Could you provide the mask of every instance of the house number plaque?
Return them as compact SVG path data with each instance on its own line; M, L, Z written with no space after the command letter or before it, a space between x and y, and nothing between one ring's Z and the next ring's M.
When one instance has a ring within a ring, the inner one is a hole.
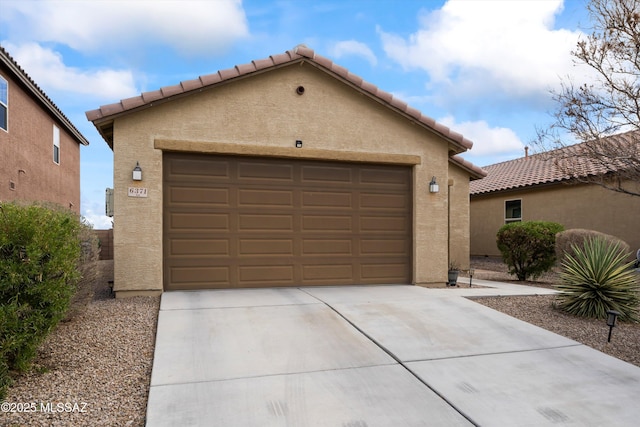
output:
M128 190L128 195L129 197L133 197L146 198L148 193L148 192L147 188L137 187L129 187Z

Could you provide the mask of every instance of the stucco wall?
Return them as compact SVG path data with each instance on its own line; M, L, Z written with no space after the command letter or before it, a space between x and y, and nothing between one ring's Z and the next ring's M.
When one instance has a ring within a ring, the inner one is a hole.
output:
M80 213L80 148L78 143L66 132L61 124L57 123L60 133L60 165L53 162L53 126L55 122L50 115L4 72L0 73L9 82L8 99L9 103L8 124L8 132L0 128L0 200L8 200L43 201L55 203ZM14 189L10 186L13 181Z
M470 221L469 198L469 174L462 169L450 163L449 172L449 180L448 185L450 205L449 216L449 255L450 261L456 264L461 269L468 270L470 262L469 256L470 252L470 237L469 233Z
M558 185L541 187L533 191L523 191L476 197L471 198L471 255L500 256L495 242L498 229L504 224L504 204L506 200L522 199L522 217L523 221L536 220L554 221L563 224L565 229L576 228L591 229L619 237L637 250L640 246L640 228L637 221L640 216L640 198L613 192L594 185Z
M208 152L262 152L266 155L300 157L317 152L331 153L334 160L368 160L368 153L376 153L378 158L393 162L394 158L383 154L417 156L419 164L414 166L414 267L413 282L418 283L446 282L448 229L447 218L448 144L429 131L392 112L386 107L307 64L295 65L237 81L118 118L114 122L114 200L115 290L120 297L144 291L162 291L162 150L155 147L172 145L174 149L202 149ZM127 197L127 188L138 185L148 189L148 198ZM138 160L143 170L143 181L135 184L131 179L131 172ZM427 185L433 175L441 182L441 193L430 195ZM305 86L304 96L295 93L298 86ZM303 140L303 148L295 149L295 140Z

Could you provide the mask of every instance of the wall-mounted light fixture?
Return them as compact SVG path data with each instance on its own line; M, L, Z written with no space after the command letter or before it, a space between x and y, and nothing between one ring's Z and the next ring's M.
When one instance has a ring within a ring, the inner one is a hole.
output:
M613 327L615 327L617 317L621 314L617 311L613 310L608 310L607 313L607 326L609 326L608 342L610 342Z
M429 184L429 189L430 193L438 193L439 191L439 185L437 184L435 176L433 176L432 179Z
M302 148L303 144L301 140L296 140L295 143L295 147L298 148Z
M139 162L137 162L135 167L132 172L132 179L135 181L141 181L142 179L142 170L139 165Z

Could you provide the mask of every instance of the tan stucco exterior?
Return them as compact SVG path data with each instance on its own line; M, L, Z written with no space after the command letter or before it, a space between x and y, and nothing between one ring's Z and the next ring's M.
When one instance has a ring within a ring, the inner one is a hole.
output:
M320 158L333 160L390 163L413 165L413 284L445 283L448 261L449 221L455 229L451 239L452 251L461 263L468 262L468 172L449 164L449 143L440 136L330 75L309 64L301 63L235 81L115 118L113 124L114 176L114 224L115 278L114 289L118 297L143 293L158 293L162 291L163 242L162 229L162 162L163 150L234 154L298 158ZM147 187L148 198L128 197L128 187ZM130 178L137 161L143 170L143 181L135 182ZM429 193L429 182L434 175L440 184L440 193ZM449 220L449 189L454 207ZM304 95L295 93L298 86L305 86ZM303 141L303 148L295 148L295 140ZM446 185L451 178L453 186Z
M607 190L595 185L575 184L560 184L534 186L526 190L471 196L471 254L479 256L500 256L496 243L496 234L500 227L505 224L505 200L522 200L522 221L540 220L558 222L568 229L576 228L591 229L615 236L628 243L634 251L640 248L640 229L637 224L640 213L640 198Z
M457 267L463 270L468 270L470 262L469 258L470 248L469 228L470 220L469 187L469 174L454 164L450 163L448 184L449 200L449 256L450 262L454 263Z

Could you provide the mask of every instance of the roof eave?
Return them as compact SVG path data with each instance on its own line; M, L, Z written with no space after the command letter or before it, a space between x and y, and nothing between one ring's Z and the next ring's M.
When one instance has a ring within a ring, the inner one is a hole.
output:
M250 63L240 65L189 81L131 98L87 112L87 119L95 124L97 120L112 119L146 108L200 91L218 86L282 67L300 63L307 63L341 80L372 99L402 115L412 122L441 137L448 143L450 154L459 154L471 148L473 143L467 139L431 118L423 115L419 110L409 107L407 103L382 90L327 58L316 54L313 50L304 46L299 46L292 50L260 60L255 60Z
M481 179L487 176L487 172L481 168L475 165L470 162L463 159L459 156L455 155L449 157L449 162L461 168L470 174L470 180L476 180Z
M574 180L567 178L559 179L542 182L533 184L516 186L505 188L480 192L470 192L470 197L472 198L476 197L487 196L506 193L510 193L522 191L527 191L539 188L544 188L556 185L563 184L569 184Z
M29 93L35 97L45 108L51 114L60 122L68 133L72 135L77 142L85 146L89 146L89 142L62 112L53 103L35 83L26 74L1 46L0 49L0 59L4 65L8 68L11 73L22 85L28 89Z

